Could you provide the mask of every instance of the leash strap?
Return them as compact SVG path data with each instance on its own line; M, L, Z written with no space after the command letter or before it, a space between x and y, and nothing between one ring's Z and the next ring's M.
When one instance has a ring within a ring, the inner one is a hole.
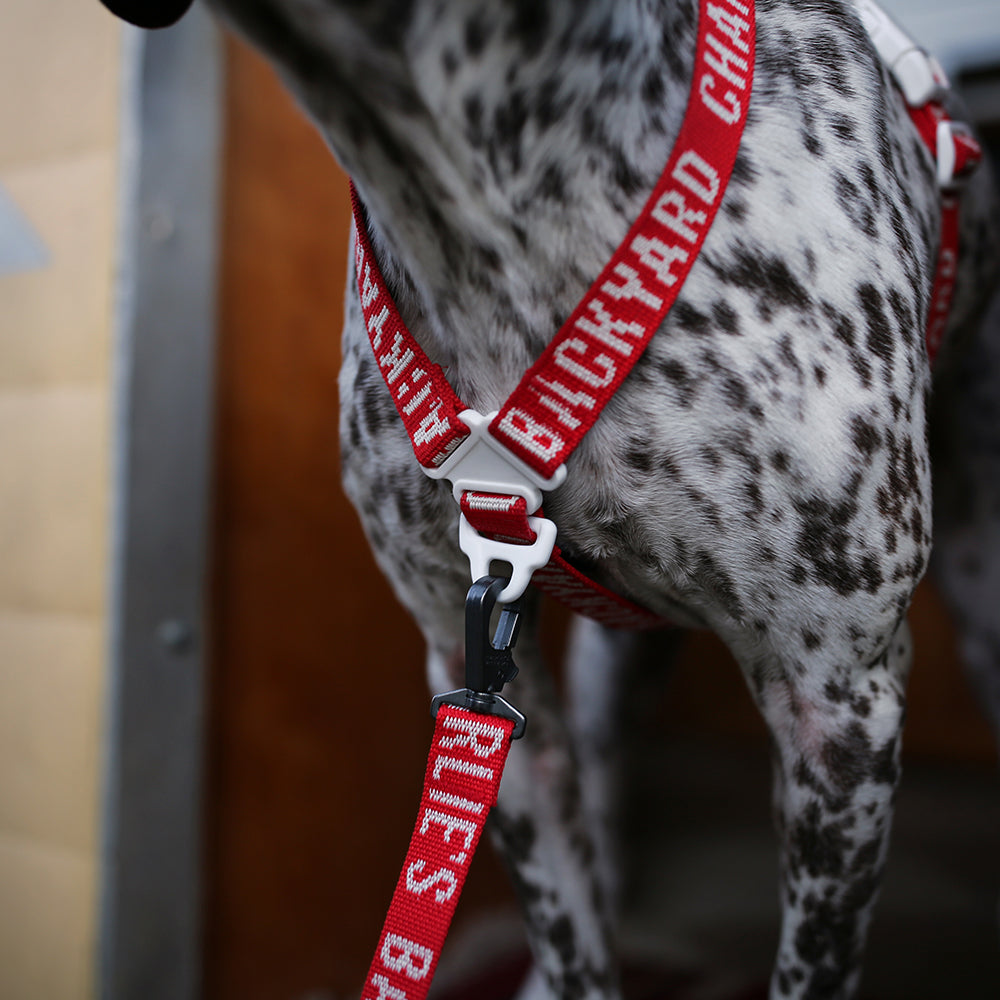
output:
M417 820L403 867L362 994L362 1000L422 1000L427 994L450 923L489 811L494 807L515 724L512 720L468 711L451 705L442 705L438 712Z

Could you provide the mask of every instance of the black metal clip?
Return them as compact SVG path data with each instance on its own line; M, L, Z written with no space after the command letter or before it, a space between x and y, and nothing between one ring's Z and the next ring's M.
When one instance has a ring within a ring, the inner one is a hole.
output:
M490 621L499 595L509 581L501 577L483 576L472 585L466 599L465 688L438 695L432 699L432 712L435 717L441 705L450 704L483 714L500 716L514 721L513 739L521 738L526 728L526 718L499 694L505 684L514 679L518 671L513 659L512 650L517 638L519 623L519 607L516 603L502 607L495 635L490 639Z

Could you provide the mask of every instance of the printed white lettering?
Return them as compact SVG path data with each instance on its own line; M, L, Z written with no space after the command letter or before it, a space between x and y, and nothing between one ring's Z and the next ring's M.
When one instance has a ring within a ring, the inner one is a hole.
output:
M705 73L701 78L699 85L699 95L704 105L727 125L735 124L740 118L742 114L742 106L734 90L727 90L721 100L715 97L712 91L715 85L715 78L709 73Z
M669 245L654 237L637 236L633 241L631 249L636 252L641 263L653 270L660 282L668 286L674 285L678 279L671 271L671 267L677 262L684 263L690 258L688 251L680 247Z
M688 208L684 195L677 191L669 191L660 197L651 212L653 218L670 229L678 235L690 242L695 243L699 236L698 231L691 227L691 223L698 225L704 224L708 215L703 211Z
M448 420L441 414L443 404L439 401L432 411L422 418L417 428L413 432L413 440L418 445L426 444L447 434L449 430Z
M476 802L458 795L444 792L438 789L431 788L428 793L429 797L436 802L476 814L482 814L485 807L482 803ZM515 498L500 498L509 501L507 507L511 506Z
M706 160L693 150L688 149L680 155L672 173L674 179L707 204L711 205L715 201L720 189L720 180L718 172Z
M572 336L559 345L554 352L554 360L556 364L581 381L595 388L603 388L612 383L617 372L617 368L613 360L606 354L602 353L593 358L586 358L590 347L585 340ZM596 402L587 395L585 405L592 409ZM571 352L575 353L580 360L566 356ZM593 367L586 367L581 361L588 360Z
M586 305L593 315L592 319L584 315L578 317L575 324L576 328L598 339L611 348L627 358L634 354L635 344L622 339L620 335L641 337L645 331L641 323L613 318L599 298L591 298ZM635 250L635 243L630 249Z
M564 443L563 438L551 428L541 422L526 411L517 407L512 407L501 419L498 426L500 430L542 461L547 461L560 453Z
M442 840L450 845L452 833L457 830L463 833L465 837L463 849L469 848L478 828L475 821L462 817L456 817L440 811L428 809L424 812L419 830L420 834L426 834L432 823L440 824L444 829Z
M408 890L417 895L422 895L426 890L444 883L445 888L435 888L435 898L438 903L446 902L453 896L457 888L457 880L455 874L445 868L439 868L433 874L423 877L423 871L427 863L423 860L418 860L409 866L406 873L406 885Z
M387 306L384 305L377 315L369 320L368 325L371 342L375 352L381 347L383 332L383 326L389 315L389 311Z
M456 731L454 735L442 737L439 744L443 749L468 748L476 757L487 758L493 755L503 744L505 737L504 728L474 719L451 716L445 720L445 728Z
M416 358L413 349L405 348L405 343L402 333L397 331L394 338L392 346L387 352L378 358L379 365L384 369L390 368L385 377L389 386L393 385L407 367Z
M377 974L372 977L372 985L374 985L377 991L376 996L371 1000L408 1000L407 995L405 992L391 985L387 977L381 974Z
M419 390L411 400L402 407L402 411L406 416L410 416L418 407L421 403L425 401L432 391L431 383L428 380ZM426 373L421 370L414 372L412 378L415 385L420 378L425 377Z
M576 417L568 406L557 399L544 393L539 392L535 394L539 403L554 412L560 422L570 430L574 430L581 425L581 420ZM569 391L558 383L554 383L550 380L547 381L539 378L539 382L546 387L559 389L563 392Z
M364 277L361 293L361 301L363 310L367 311L378 294L378 289L375 282L372 277L370 264L366 262L363 269Z
M435 959L433 950L397 934L387 934L381 950L381 959L385 967L395 972L401 972L414 981L419 981L427 977Z
M706 37L707 48L716 50L714 52L706 51L705 56L705 64L720 74L734 86L744 90L748 87L746 74L749 68L747 60L733 52L716 36L710 33Z
M584 391L573 391L559 381L552 379L545 379L539 376L537 380L539 384L549 389L571 406L591 411L596 405L596 400L590 395Z
M494 775L493 769L477 764L465 761L459 758L449 757L441 755L436 758L433 773L434 780L440 780L443 770L453 770L459 773L491 781Z
M750 48L749 43L744 37L751 29L751 25L747 19L727 11L717 4L708 3L706 9L707 16L714 23L718 31L728 36L736 48L745 53L749 52Z
M663 303L661 298L650 291L643 285L637 271L622 262L617 262L613 270L615 275L624 279L624 284L618 286L609 280L602 285L600 291L617 300L637 300L654 309L659 310Z

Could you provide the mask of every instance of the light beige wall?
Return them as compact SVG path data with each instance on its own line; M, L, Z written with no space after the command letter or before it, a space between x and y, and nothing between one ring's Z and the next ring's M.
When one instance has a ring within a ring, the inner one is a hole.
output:
M4 0L0 5L0 184L45 245L48 263L15 273L0 273L0 996L7 1000L60 1000L94 994L101 712L104 685L108 563L110 372L120 28L97 0Z

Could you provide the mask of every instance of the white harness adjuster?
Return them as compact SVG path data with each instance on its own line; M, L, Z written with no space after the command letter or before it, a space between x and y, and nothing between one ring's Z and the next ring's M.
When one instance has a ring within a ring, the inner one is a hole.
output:
M566 466L561 464L551 477L542 476L512 453L489 433L489 425L497 411L484 415L468 408L458 415L470 432L437 468L421 467L431 479L446 479L451 482L455 499L459 502L465 492L486 493L524 497L529 515L541 508L543 490L556 489L566 478ZM498 599L503 605L515 601L524 593L534 572L549 563L555 545L556 525L546 518L529 516L528 523L536 535L535 542L520 544L482 537L462 514L460 520L459 545L470 561L471 574L474 581L490 574L490 564L494 561L506 561L512 568L510 580Z
M881 7L872 0L856 0L856 5L864 25L880 57L902 92L909 107L922 107L932 101L940 100L949 87L948 79L939 62L897 25Z

